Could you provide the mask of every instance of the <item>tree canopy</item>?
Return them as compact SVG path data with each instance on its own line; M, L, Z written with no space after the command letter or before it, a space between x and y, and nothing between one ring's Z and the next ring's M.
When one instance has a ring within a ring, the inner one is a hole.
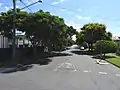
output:
M83 43L83 41L87 42L89 46L89 50L93 48L92 47L93 43L96 43L96 41L101 40L111 40L112 34L110 32L106 32L106 26L104 24L96 23L87 23L89 24L85 24L81 29L81 31L77 36L77 43L78 41L80 45L82 41Z
M31 41L33 46L37 46L41 45L51 47L56 47L58 46L62 47L70 44L66 44L67 42L71 43L72 38L71 38L75 33L76 35L76 30L71 26L67 26L64 21L64 19L57 16L52 15L48 12L44 12L43 10L40 10L34 13L29 13L25 11L20 11L20 9L17 9L16 16L16 30L18 30L24 32L25 32L26 37ZM13 20L13 14L12 10L10 10L6 12L2 12L0 16L0 32L3 32L1 33L9 38L11 37L12 39L12 31L13 23L12 18Z

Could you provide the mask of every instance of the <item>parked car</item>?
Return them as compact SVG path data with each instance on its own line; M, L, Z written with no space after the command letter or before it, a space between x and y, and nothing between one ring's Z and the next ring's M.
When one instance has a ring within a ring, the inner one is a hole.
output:
M80 50L84 50L85 48L84 47L80 47Z

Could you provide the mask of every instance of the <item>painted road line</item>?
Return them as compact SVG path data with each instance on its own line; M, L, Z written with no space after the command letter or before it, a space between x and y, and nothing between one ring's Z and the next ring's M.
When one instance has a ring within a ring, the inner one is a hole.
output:
M84 70L83 72L87 73L88 72L92 72L89 70Z
M115 75L120 77L120 74L117 74Z
M106 75L108 73L104 72L97 72L100 74Z
M88 72L90 71L84 70L84 72Z

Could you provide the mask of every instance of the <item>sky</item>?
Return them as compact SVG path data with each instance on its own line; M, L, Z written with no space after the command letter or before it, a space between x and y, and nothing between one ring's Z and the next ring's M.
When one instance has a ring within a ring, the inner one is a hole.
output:
M29 6L30 10L27 8L23 10L25 10L29 12L35 12L41 9L45 11L49 11L51 14L56 15L62 18L64 18L66 24L75 28L79 31L81 27L85 24L94 22L97 23L101 23L106 25L107 29L107 31L109 31L113 33L113 36L120 36L120 10L119 12L120 4L120 0L42 0L42 3L38 3L30 7ZM0 0L0 12L6 11L12 8L12 0ZM18 8L22 8L25 6L18 0L16 1L16 5ZM23 0L23 2L27 5L28 5L38 0Z

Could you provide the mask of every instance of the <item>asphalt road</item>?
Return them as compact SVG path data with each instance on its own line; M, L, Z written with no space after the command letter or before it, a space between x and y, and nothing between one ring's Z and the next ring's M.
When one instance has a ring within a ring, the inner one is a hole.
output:
M84 55L79 55L71 53L72 50L78 50L76 49L71 49L63 52L72 54L72 56L61 56L52 58L51 57L52 61L50 64L42 66L36 65L31 69L25 71L21 71L7 74L4 74L0 73L0 90L120 90L120 69L117 68L110 64L106 63L101 65L97 64L96 65L96 60L91 58L90 56Z

